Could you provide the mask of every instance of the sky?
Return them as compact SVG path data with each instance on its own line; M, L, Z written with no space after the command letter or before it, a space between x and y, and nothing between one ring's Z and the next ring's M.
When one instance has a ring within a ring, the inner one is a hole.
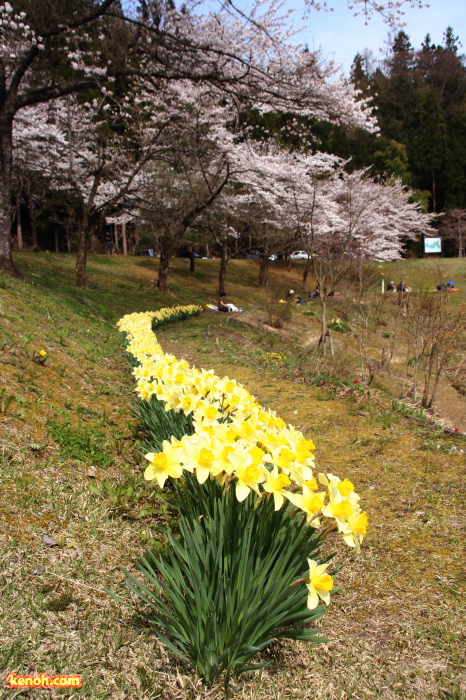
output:
M299 34L299 40L308 45L312 51L321 48L324 59L333 59L343 68L343 72L348 76L355 54L367 48L373 52L376 59L381 59L387 43L389 29L380 16L372 17L366 27L364 16L353 17L353 13L347 7L345 0L329 0L329 4L334 6L334 12L312 11L306 21L306 29ZM430 32L432 43L441 44L446 26L452 26L456 35L462 40L463 46L460 51L466 54L466 0L430 0L430 6L422 9L411 9L407 7L404 20L407 24L403 29L408 35L414 48L419 48L426 34ZM288 0L287 7L301 7L302 0ZM294 23L297 26L301 25L301 13L297 11Z

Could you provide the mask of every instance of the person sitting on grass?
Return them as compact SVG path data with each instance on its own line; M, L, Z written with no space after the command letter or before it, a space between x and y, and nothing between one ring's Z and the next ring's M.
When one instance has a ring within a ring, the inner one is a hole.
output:
M224 312L236 312L241 310L233 304L229 303L227 303L226 298L226 294L225 292L221 292L219 296L218 309L219 311Z

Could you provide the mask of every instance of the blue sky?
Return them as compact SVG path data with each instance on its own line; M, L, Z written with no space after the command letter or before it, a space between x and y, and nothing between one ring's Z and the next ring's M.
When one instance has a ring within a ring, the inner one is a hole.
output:
M385 47L388 35L388 27L380 17L373 17L366 27L364 17L353 17L344 0L334 0L333 5L337 9L333 12L312 12L306 21L307 29L300 34L300 40L308 45L311 50L321 47L325 58L332 58L343 66L344 73L348 74L353 59L357 51L361 52L366 48L371 49L377 59L382 57L380 50ZM429 8L417 9L407 9L404 19L407 23L403 30L410 36L413 47L418 48L428 31L434 44L441 43L446 26L451 25L463 44L461 52L466 54L466 0L431 0ZM294 23L299 26L299 12ZM288 6L293 6L289 1Z
M305 21L301 22L303 0L287 0L286 7L296 9L293 24L297 27L305 23L306 27L299 35L299 41L308 45L310 49L321 49L323 57L327 59L332 58L343 67L343 72L348 75L354 56L366 48L372 51L376 59L381 59L387 43L389 28L380 16L373 16L366 25L364 17L353 17L352 11L348 9L345 0L328 0L328 4L335 8L333 12L312 11ZM466 0L431 0L430 6L422 9L410 9L407 1L403 21L408 23L403 29L408 35L414 48L419 48L424 37L429 31L433 44L441 44L443 34L448 25L452 26L463 45L460 51L466 54ZM239 7L247 7L247 0L240 0Z
M348 76L355 54L367 48L373 52L377 60L384 56L380 50L385 48L387 43L389 28L380 16L373 16L366 25L364 16L354 17L352 11L347 8L347 0L327 0L328 5L335 8L333 12L311 11L306 18L302 20L304 0L284 0L284 9L295 9L292 24L296 27L305 25L305 29L299 34L296 40L309 46L312 51L321 48L323 58L328 59L332 58L343 68L343 72ZM466 55L466 0L430 0L430 6L422 9L410 9L408 0L406 0L405 15L403 19L407 24L403 29L409 34L413 48L419 48L426 34L430 32L432 43L441 45L444 31L448 25L452 26L456 35L462 40L463 48L459 50ZM251 0L233 0L233 3L247 13L251 5ZM214 4L214 0L203 0L209 5Z

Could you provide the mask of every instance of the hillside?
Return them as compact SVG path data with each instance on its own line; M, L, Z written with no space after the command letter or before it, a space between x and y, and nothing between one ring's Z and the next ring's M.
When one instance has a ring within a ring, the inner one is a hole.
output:
M134 383L126 361L123 340L114 325L123 314L179 304L215 302L218 260L198 260L195 273L188 273L188 260L174 261L171 295L157 295L154 284L157 261L133 258L90 256L87 289L74 287L74 260L66 255L22 253L14 259L30 282L0 277L0 394L1 474L0 509L2 631L0 641L1 671L82 673L83 690L60 692L68 697L153 699L222 698L222 688L205 689L186 667L158 644L139 618L110 599L104 591L110 589L129 599L119 567L131 568L146 544L156 547L161 538L160 523L170 525L172 515L161 494L143 480L143 436L132 413ZM439 698L458 700L466 693L464 603L465 474L466 441L461 434L446 433L393 401L399 388L405 345L398 345L392 373L379 370L369 389L360 378L357 331L335 335L336 359L323 361L310 351L318 338L318 304L280 305L290 287L299 290L302 267L270 266L272 297L257 288L257 264L253 261L231 261L227 272L228 294L246 313L228 316L208 311L187 321L160 328L157 334L164 350L201 367L239 379L264 406L269 406L315 441L317 468L352 479L370 516L370 529L358 559L346 550L337 582L341 587L323 620L329 643L312 649L298 643L277 643L267 654L271 667L238 680L238 698L328 700L344 698ZM466 290L466 268L463 260L415 261L394 262L379 272L387 279L402 279L416 289L433 287L447 275ZM456 403L451 415L443 415L452 427L466 428L463 395L447 381L442 388ZM334 299L332 313L350 316L352 288L342 287L343 297ZM378 329L367 343L374 357L382 351L385 339ZM450 302L461 310L465 297L460 293Z

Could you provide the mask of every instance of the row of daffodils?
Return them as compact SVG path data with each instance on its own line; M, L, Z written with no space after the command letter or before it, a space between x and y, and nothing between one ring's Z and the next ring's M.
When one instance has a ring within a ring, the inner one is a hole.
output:
M328 519L338 529L347 545L358 550L366 532L367 516L360 508L358 495L349 479L341 480L331 473L314 475L313 442L278 417L275 412L261 407L243 386L228 377L220 378L212 371L190 367L186 361L164 353L151 329L154 317L162 322L182 313L186 315L199 313L198 305L127 315L119 321L119 328L127 334L128 350L139 362L133 373L137 381L137 394L146 401L154 396L163 403L166 411L182 412L191 418L195 433L179 439L164 440L162 452L146 454L149 465L144 473L147 480L156 480L162 489L167 478L181 479L184 471L194 474L200 484L215 477L225 488L234 487L238 501L244 501L252 490L260 499L273 497L276 511L287 500L305 514L308 523L312 528L329 527ZM326 566L309 559L308 608L317 607L319 597L327 603L333 584L331 577L325 573Z

